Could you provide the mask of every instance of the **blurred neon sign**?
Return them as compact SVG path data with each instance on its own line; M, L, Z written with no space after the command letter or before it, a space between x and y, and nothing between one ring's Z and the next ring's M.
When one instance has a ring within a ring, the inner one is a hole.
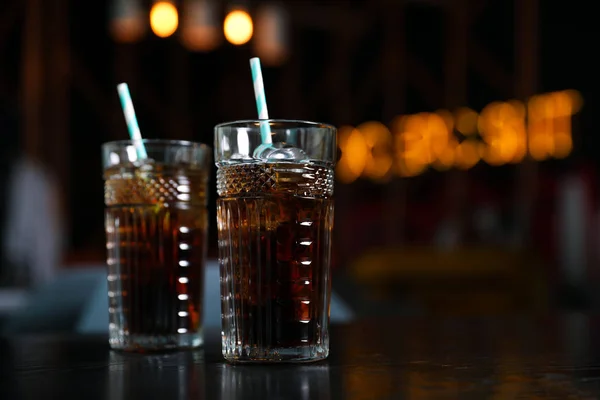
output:
M582 103L581 95L572 89L533 96L525 103L516 100L490 103L479 113L465 106L452 112L443 109L433 113L422 113L396 117L388 127L379 122L369 121L356 127L340 126L338 140L342 153L336 172L340 182L349 183L361 177L383 182L394 175L403 177L418 176L430 167L440 170L455 168L467 170L481 162L494 166L518 163L528 156L537 161L553 158L563 158L570 154L573 145L571 124L572 116L580 110Z

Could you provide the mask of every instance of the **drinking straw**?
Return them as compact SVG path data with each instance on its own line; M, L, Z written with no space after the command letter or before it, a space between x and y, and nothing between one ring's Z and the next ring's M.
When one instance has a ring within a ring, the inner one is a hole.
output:
M260 59L258 57L250 58L250 64L253 82L253 84L259 120L265 120L260 123L261 138L263 144L271 144L272 142L270 126L267 120L269 119L264 87L261 69Z
M136 149L137 153L138 159L145 159L148 157L142 138L140 130L135 113L129 89L127 83L120 83L117 88L123 112L128 129L130 137Z

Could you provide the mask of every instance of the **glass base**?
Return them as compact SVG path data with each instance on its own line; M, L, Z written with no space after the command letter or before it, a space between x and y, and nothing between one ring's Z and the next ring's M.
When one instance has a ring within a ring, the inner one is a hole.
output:
M223 345L223 349L222 353L224 358L231 363L305 363L321 361L327 358L329 353L328 347L322 346L306 346L287 348L272 348L266 349L253 348L249 346L244 347L240 346L234 348Z
M125 334L127 333L117 334L110 333L109 344L112 349L131 352L151 352L172 351L197 348L203 345L204 342L202 330L198 332L194 333L163 335Z

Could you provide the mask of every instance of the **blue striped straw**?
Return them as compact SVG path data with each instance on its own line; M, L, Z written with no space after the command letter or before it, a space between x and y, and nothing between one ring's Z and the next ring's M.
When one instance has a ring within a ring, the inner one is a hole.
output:
M260 59L258 57L250 58L250 64L253 82L253 84L259 120L267 120L269 119L264 87L261 69ZM260 122L261 139L263 144L268 144L272 143L270 127L269 123L265 121Z
M120 83L117 88L123 112L128 129L130 137L137 151L138 159L146 159L148 156L144 145L142 141L142 137L135 113L129 89L127 83Z

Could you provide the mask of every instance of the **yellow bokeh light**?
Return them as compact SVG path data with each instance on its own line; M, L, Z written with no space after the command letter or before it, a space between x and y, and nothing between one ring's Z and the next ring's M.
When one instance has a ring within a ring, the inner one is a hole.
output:
M344 154L338 165L338 178L344 183L353 181L362 176L378 182L383 182L391 178L391 173L403 177L413 177L423 173L431 166L440 171L456 168L468 170L482 161L492 166L519 163L528 155L536 161L567 157L573 150L572 117L583 107L583 100L578 92L572 89L532 96L526 104L517 100L490 103L479 113L467 107L458 108L453 114L446 110L438 110L434 113L423 113L396 116L390 125L390 131L380 122L369 122L340 131L339 142ZM460 138L453 135L456 130L466 137Z
M564 133L557 133L554 138L554 154L553 154L555 158L564 158L569 155L572 150L573 146L572 139L571 135L563 132Z
M450 134L448 130L447 125L443 118L436 114L429 113L424 115L425 119L424 132L425 136L428 138L430 147L431 154L430 156L431 162L438 158L444 151L448 145L449 138Z
M547 135L539 134L530 138L529 143L529 151L532 158L537 161L541 161L548 158L548 157L553 151L553 147L552 138Z
M433 167L439 171L444 171L450 169L454 165L456 158L456 152L458 145L457 141L455 139L451 139L448 143L447 147L444 150L440 155L439 153L437 160L433 163Z
M390 132L386 126L379 122L365 122L355 129L361 134L365 141L368 151L368 155L364 169L364 175L376 180L384 179L393 166L393 158L391 153L392 141L392 137Z
M336 175L339 181L343 183L350 183L356 180L362 174L366 164L368 156L368 149L367 144L362 134L354 128L350 126L343 126L338 129L338 143L342 152L341 157L336 166Z
M583 105L583 99L581 95L578 91L572 90L566 90L562 92L570 99L571 103L572 114L578 113L581 109Z
M473 110L467 107L463 107L456 110L455 115L455 126L457 131L466 136L472 135L477 133L477 124L479 115Z
M435 113L438 117L442 119L446 126L446 130L449 134L453 131L455 127L455 123L453 114L447 110L437 110Z
M404 177L414 177L423 173L426 169L428 165L409 159L407 159L397 165L397 172L399 176Z
M457 146L455 154L455 164L461 169L467 170L477 164L480 160L479 143L473 140L465 140Z
M249 14L242 10L234 10L227 15L224 22L224 33L227 40L234 45L242 45L248 42L252 38L253 32L253 23Z
M550 157L559 158L565 158L572 150L573 145L572 141L571 118L581 108L582 102L580 95L576 91L568 90L563 91L534 96L529 100L528 104L529 124L528 122L529 140L529 152L533 159L541 161Z
M176 8L172 3L165 1L161 1L154 4L150 12L150 22L151 28L155 35L162 38L165 38L170 36L177 30L179 22L178 13Z
M509 102L494 102L484 108L478 120L478 127L481 135L487 145L484 155L484 160L491 165L502 165L511 162L517 162L523 159L526 152L525 118L524 105L516 100Z
M431 153L430 142L426 136L424 130L425 120L423 114L411 115L399 119L397 123L396 140L396 152L398 172L403 176L413 176L418 174L425 170L432 160Z
M403 176L413 176L422 172L430 165L435 163L436 168L447 169L447 164L453 162L453 152L446 149L450 146L450 134L453 124L452 116L449 112L441 110L435 113L422 113L396 118L393 123L393 127L396 140L396 154L398 171ZM440 163L436 163L439 158L443 159Z

